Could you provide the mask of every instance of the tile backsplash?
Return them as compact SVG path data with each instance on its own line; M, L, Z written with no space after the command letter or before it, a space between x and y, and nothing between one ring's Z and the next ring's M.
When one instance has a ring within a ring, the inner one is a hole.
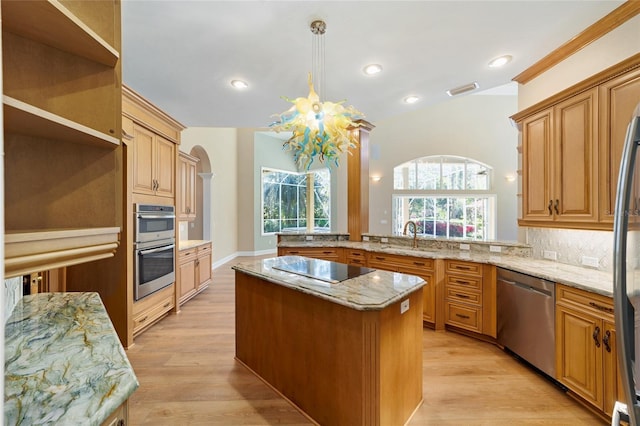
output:
M549 255L557 254L557 262L584 267L583 258L597 259L598 269L604 271L611 272L613 267L613 233L609 231L596 231L546 228L525 228L526 243L532 247L534 259L544 259L545 251Z
M6 323L7 319L11 314L14 308L23 295L22 277L15 277L13 278L5 279L4 284L4 300L5 304L4 309L4 322Z

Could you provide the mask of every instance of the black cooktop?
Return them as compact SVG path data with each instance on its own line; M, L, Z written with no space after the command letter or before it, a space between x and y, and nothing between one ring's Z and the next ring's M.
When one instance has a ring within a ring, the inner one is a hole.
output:
M337 283L366 274L375 270L370 268L350 265L325 260L305 258L293 261L283 261L272 268L312 278L331 283Z

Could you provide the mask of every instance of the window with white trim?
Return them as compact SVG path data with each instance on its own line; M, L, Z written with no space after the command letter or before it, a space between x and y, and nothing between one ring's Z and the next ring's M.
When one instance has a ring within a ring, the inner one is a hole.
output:
M331 220L330 173L329 169L322 169L305 173L300 173L262 168L262 234L272 234L277 232L296 231L303 231L307 229L307 187L309 182L313 182L313 227L315 232L329 232Z
M393 234L401 235L408 220L416 223L418 235L437 237L455 237L476 240L489 240L495 238L495 216L496 194L490 193L492 170L490 166L468 158L455 156L430 156L412 160L394 168L394 189L392 205L393 219Z

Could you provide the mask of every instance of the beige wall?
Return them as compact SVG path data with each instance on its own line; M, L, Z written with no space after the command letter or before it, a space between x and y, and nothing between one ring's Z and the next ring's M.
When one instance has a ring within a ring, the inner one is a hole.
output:
M424 156L439 155L452 155L468 157L493 167L493 182L492 193L497 194L497 240L517 240L517 182L506 182L505 175L517 173L517 129L512 126L508 117L517 111L517 96L470 95L452 99L446 102L378 122L370 137L370 148L373 155L370 164L370 174L382 176L382 181L370 183L370 233L389 234L392 229L391 203L393 190L393 168L407 161Z
M213 250L213 261L214 265L225 259L235 256L238 249L238 218L237 211L239 190L237 177L238 161L238 130L231 128L205 128L193 127L186 129L182 132L180 150L189 154L194 146L199 145L206 151L211 165L213 176L211 183L211 227Z

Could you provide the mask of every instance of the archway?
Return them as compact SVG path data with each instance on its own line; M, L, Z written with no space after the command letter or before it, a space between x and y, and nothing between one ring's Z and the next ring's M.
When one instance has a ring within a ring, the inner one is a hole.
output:
M214 175L211 169L211 163L208 155L206 151L203 147L196 145L190 151L190 155L199 159L196 168L198 178L196 180L196 220L190 223L188 230L188 236L190 240L212 240L211 206L212 200L211 187L211 181Z

